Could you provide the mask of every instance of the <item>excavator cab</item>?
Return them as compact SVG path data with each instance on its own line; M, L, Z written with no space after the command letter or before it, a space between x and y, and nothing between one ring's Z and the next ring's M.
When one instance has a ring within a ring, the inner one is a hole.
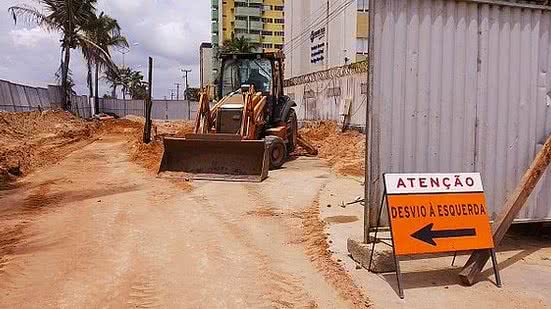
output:
M280 168L285 161L289 152L293 150L296 143L297 130L296 115L293 110L294 102L283 95L283 55L279 53L250 53L246 54L222 54L222 65L218 87L219 100L212 103L208 95L209 91L204 89L202 93L195 121L194 133L183 138L165 137L164 142L165 149L159 173L164 176L216 180L253 181L260 182L267 177L269 168Z

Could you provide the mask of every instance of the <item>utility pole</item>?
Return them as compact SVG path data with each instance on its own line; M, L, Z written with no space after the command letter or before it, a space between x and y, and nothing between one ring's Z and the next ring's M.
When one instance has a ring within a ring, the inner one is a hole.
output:
M186 99L186 97L188 94L188 90L189 86L188 81L188 73L190 73L193 71L190 69L181 69L181 71L186 75L182 76L185 78L185 86L184 99Z
M189 98L186 97L189 95L188 90L189 86L188 81L188 73L190 73L193 71L190 69L181 69L181 70L185 75L184 74L185 81L185 85L184 100L188 101L187 102L188 108L188 120L191 120L191 106Z
M179 83L175 83L176 87L176 98L177 102L179 100L180 86L181 84Z

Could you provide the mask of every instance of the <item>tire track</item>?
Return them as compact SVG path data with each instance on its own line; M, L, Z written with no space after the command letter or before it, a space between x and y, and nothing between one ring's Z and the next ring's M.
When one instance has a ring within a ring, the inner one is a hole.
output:
M259 282L263 287L263 294L259 300L253 300L252 306L259 307L293 308L297 307L310 308L315 305L315 302L303 287L304 285L301 279L276 267L275 262L270 256L251 239L250 234L243 226L243 216L232 216L232 213L217 211L221 208L216 208L212 201L206 198L194 195L193 200L204 207L211 215L215 216L225 229L238 240L253 258L251 262L257 270ZM271 209L275 209L268 200L253 187L249 185L244 185L248 197L262 208Z

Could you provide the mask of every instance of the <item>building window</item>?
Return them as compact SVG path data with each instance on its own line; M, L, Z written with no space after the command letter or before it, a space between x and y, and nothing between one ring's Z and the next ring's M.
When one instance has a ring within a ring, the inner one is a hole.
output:
M235 16L236 21L237 20L246 21L247 19L247 17L245 16Z
M274 19L275 23L284 24L285 20L284 22L284 19Z
M251 16L248 18L252 21L260 21L261 19L262 18Z
M357 0L357 10L363 12L368 11L369 5L369 0Z
M283 49L283 44L274 44L274 48L282 50L280 49Z
M277 36L284 36L284 32L280 31L276 31L273 33Z
M368 53L369 49L369 42L368 38L357 38L356 41L356 52L359 53Z
M273 35L273 32L271 31L262 31L262 35L271 36Z
M284 10L284 6L274 6L274 10L277 11L283 11Z
M273 18L262 18L262 21L265 23L272 23L274 22Z
M260 34L260 30L250 30L249 33L252 34Z
M272 49L273 47L273 45L272 44L264 43L262 44L262 48L267 49Z

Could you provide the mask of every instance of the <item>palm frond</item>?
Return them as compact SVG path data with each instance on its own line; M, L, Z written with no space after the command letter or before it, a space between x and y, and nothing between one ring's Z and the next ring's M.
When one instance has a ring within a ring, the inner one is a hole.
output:
M60 31L61 26L46 15L42 12L35 8L27 5L23 5L19 6L13 6L7 9L10 14L11 14L14 21L17 25L18 19L22 19L26 24L35 24L49 31Z

